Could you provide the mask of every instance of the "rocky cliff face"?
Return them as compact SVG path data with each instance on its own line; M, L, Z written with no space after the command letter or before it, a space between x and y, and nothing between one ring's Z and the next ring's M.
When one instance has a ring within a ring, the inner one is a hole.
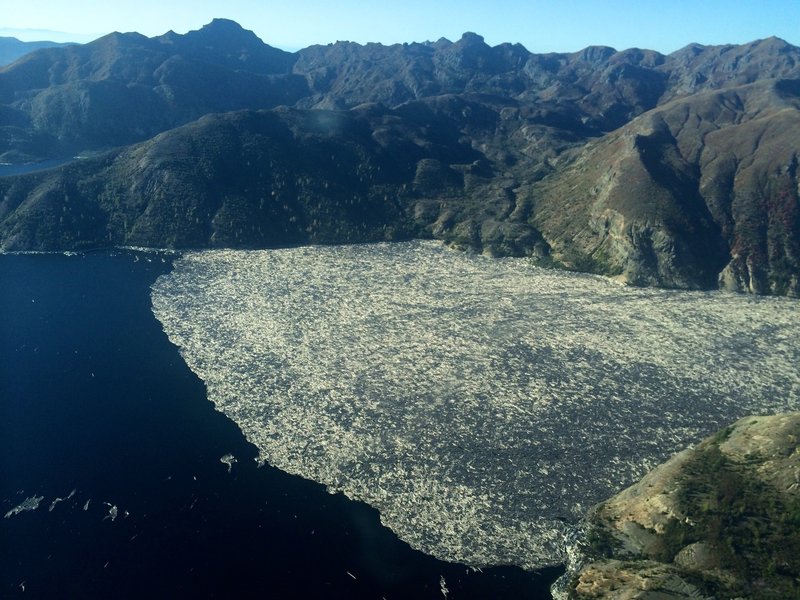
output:
M197 32L150 37L114 33L84 46L42 50L0 70L0 162L16 162L116 147L107 156L64 167L63 171L0 181L0 249L72 248L125 242L166 246L229 245L264 246L289 243L361 241L423 235L495 255L531 255L546 263L611 275L632 284L800 295L800 215L797 170L800 124L800 49L774 38L740 46L690 46L668 56L647 50L593 47L571 54L533 55L519 45L488 46L480 36L469 32L457 41L394 45L339 43L288 53L272 48L231 21L217 20ZM274 190L289 209L266 208ZM324 130L319 123L342 123Z
M800 413L762 417L747 417L691 449L685 450L647 475L643 480L593 509L585 527L585 534L573 548L573 568L560 583L556 596L574 598L794 598L800 592Z
M800 131L800 88L797 80L777 80L700 93L666 103L587 146L571 164L541 182L529 193L541 207L532 220L554 248L554 255L570 265L616 275L627 282L685 287L715 287L760 293L800 295L798 272L800 265L800 213L798 209L797 136Z

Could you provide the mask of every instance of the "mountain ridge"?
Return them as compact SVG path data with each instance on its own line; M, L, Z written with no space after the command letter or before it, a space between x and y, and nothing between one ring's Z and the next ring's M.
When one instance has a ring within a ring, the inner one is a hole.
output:
M337 200L321 186L314 201L293 195L288 204L334 220L325 227L342 235L294 234L288 238L195 235L192 244L265 246L277 243L352 242L410 236L432 237L494 255L534 256L543 263L616 276L631 284L697 289L721 289L800 296L800 223L796 168L800 130L800 49L774 37L741 45L705 46L693 44L667 55L648 50L593 46L574 53L532 54L519 44L487 45L480 35L467 31L459 40L389 45L339 42L288 53L271 47L233 21L218 18L198 31L154 37L113 33L84 46L37 51L0 70L0 162L17 162L112 148L115 163L131 160L143 149L193 139L186 160L160 161L159 169L179 182L202 200L206 234L211 230L220 201L209 198L216 183L199 176L191 158L225 164L228 180L255 178L254 169L225 159L245 141L257 157L282 144L292 157L310 140L322 140L321 120L346 124L324 135L334 154L319 157L319 170L336 174L340 194L364 192L364 165L378 164L390 155L395 172L384 171L376 181L390 202L369 194L358 223L370 222L370 210L392 235L367 234L337 207ZM54 248L70 243L83 247L129 239L101 226L95 233L53 224L48 239L34 222L48 185L79 186L86 211L116 219L128 192L118 191L119 207L92 196L90 190L107 189L98 182L104 159L22 179L0 178L0 245L3 249ZM258 118L233 117L238 125L276 119L291 130L291 136L237 130L236 141L209 129L232 126L221 114L249 110ZM167 223L182 217L171 208L141 200L164 232L176 229ZM312 168L286 164L281 172L297 195ZM237 189L240 217L264 201L244 183ZM226 140L214 155L203 154L201 134ZM179 237L146 235L149 245L180 245ZM149 175L132 164L122 168L133 185ZM334 169L340 152L349 157L344 171ZM280 221L269 230L287 232L294 226ZM211 188L198 191L196 181L207 181ZM471 160L457 159L468 147ZM281 221L282 211L272 211L272 219Z

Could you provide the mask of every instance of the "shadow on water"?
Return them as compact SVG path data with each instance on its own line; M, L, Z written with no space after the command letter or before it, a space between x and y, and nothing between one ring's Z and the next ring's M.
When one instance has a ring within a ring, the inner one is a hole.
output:
M186 366L150 311L149 285L170 268L170 259L154 254L121 252L74 255L0 255L0 511L3 515L30 496L43 496L38 509L0 520L0 594L4 597L161 597L360 598L442 598L442 576L451 598L549 598L548 586L562 572L561 568L532 573L513 567L501 567L475 572L462 565L445 563L413 550L380 524L376 510L325 491L322 486L267 466L257 468L255 447L245 441L239 429L206 399L204 385ZM229 452L238 459L230 471L219 459Z

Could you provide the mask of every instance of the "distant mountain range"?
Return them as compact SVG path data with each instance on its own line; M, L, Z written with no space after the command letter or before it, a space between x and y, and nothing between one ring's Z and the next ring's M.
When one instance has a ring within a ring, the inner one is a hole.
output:
M0 162L15 163L104 151L54 170L0 179L0 247L5 250L76 249L106 245L270 247L290 244L354 242L432 237L494 255L535 256L543 263L606 274L634 284L696 289L721 288L767 294L800 295L800 214L797 165L800 152L800 49L774 37L739 46L690 46L666 56L650 50L591 47L576 53L532 54L519 44L489 45L471 32L459 39L388 46L342 42L289 53L270 47L232 21L218 19L198 31L154 37L114 33L88 44L35 51L0 70Z
M0 36L0 66L8 65L26 54L39 49L54 47L62 47L70 44L45 41L24 42L12 37L4 37Z

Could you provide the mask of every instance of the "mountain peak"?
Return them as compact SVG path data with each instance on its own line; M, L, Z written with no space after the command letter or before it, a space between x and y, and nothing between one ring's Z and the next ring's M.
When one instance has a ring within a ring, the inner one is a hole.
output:
M607 46L593 45L594 46L589 46L575 53L576 57L583 61L593 63L601 63L606 61L613 55L617 53L616 49Z
M190 49L195 57L199 57L208 62L220 65L237 70L243 69L258 73L285 73L290 69L294 59L291 54L265 44L253 31L245 29L235 21L221 18L216 18L199 30L191 31L172 42Z
M184 37L187 39L193 39L200 40L206 44L226 46L230 44L264 45L263 41L253 32L244 28L236 22L232 20L221 18L216 18L198 30L188 32Z
M239 32L247 31L238 23L230 19L222 18L214 18L211 22L203 26L200 31L216 31Z
M480 35L473 32L465 32L459 41L465 45L485 45L484 37Z
M749 46L754 49L758 48L766 52L781 54L791 52L795 47L784 40L776 36L770 36L770 37L754 41Z

